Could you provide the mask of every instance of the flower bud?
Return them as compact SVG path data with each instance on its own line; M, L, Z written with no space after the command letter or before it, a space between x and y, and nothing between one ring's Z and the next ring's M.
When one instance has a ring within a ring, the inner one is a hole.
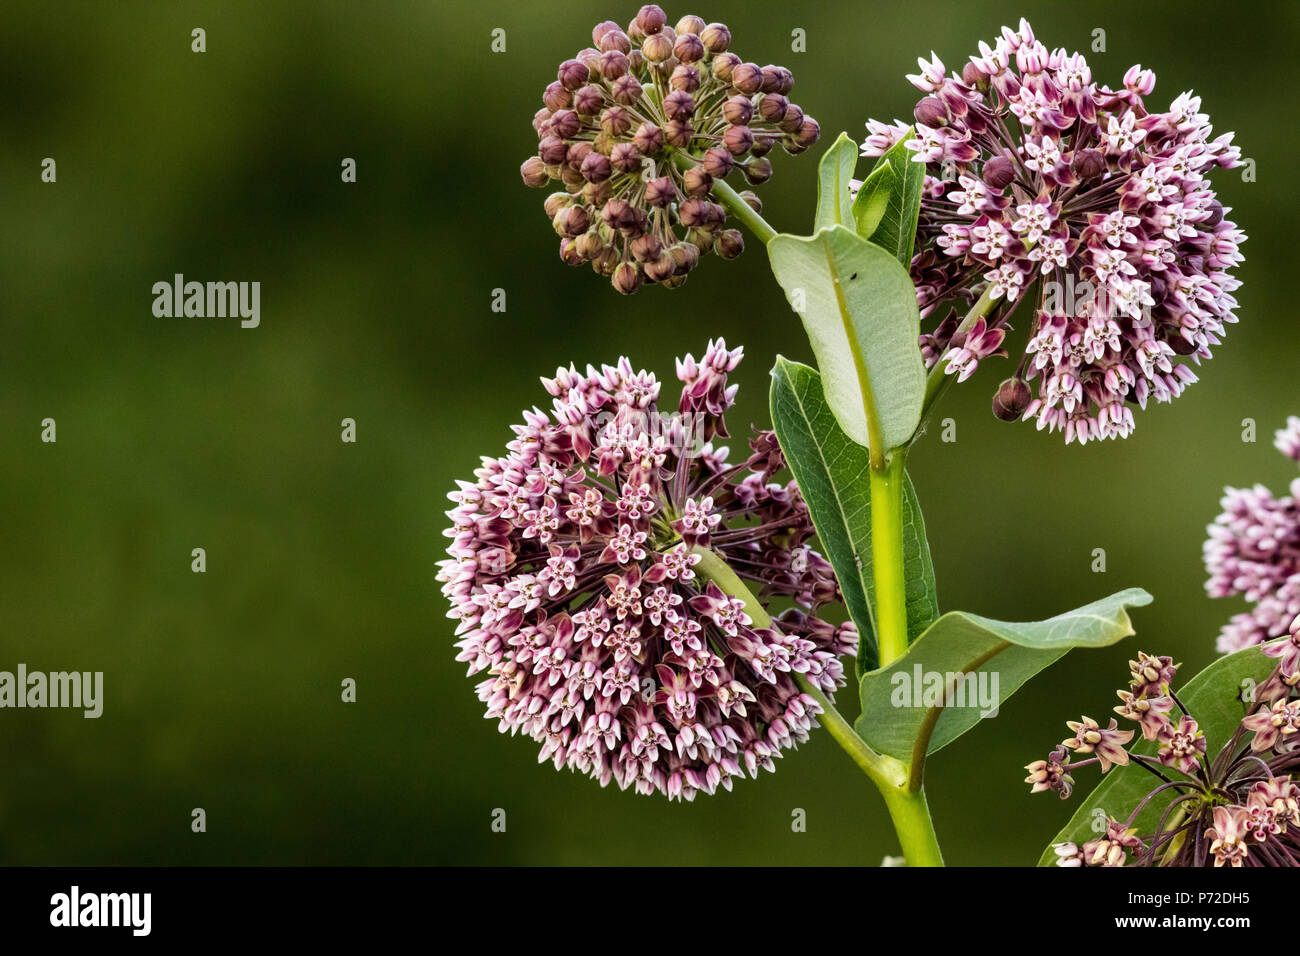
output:
M627 201L616 197L608 200L601 210L601 219L611 230L620 230L625 222L630 221L631 208Z
M627 295L634 293L642 283L642 274L634 264L627 262L622 262L614 270L611 277L611 283L618 292Z
M692 93L696 92L700 86L700 78L699 71L696 67L687 65L683 63L675 67L669 79L669 84L672 89Z
M664 126L664 140L668 145L679 148L688 148L694 135L694 127L688 122L677 120L671 120Z
M582 234L575 239L574 246L577 253L582 259L589 261L599 256L605 247L604 243L596 231L592 230Z
M560 257L565 264L572 266L576 266L581 265L583 259L577 249L575 240L570 238L565 238L561 240L559 249Z
M724 132L721 139L723 147L734 156L740 156L746 153L752 145L754 138L752 130L747 126L729 126Z
M576 190L581 188L585 181L580 171L566 164L556 167L561 181L566 187L572 190Z
M1084 149L1076 152L1073 158L1071 167L1076 176L1081 180L1088 181L1100 178L1107 170L1107 163L1103 154L1095 149Z
M673 48L673 55L684 64L689 64L701 60L705 54L705 48L700 38L692 33L685 33L678 36Z
M629 73L615 80L611 85L611 96L615 103L621 106L631 106L636 104L641 98L643 91L641 84L635 76Z
M540 157L534 156L524 161L520 168L521 176L525 185L534 188L544 187L551 179L546 170L546 164Z
M781 66L764 67L765 78L770 70L773 78L772 89L764 91L778 93L782 95L788 95L792 90L794 83L793 73L788 68Z
M569 166L576 170L580 170L582 162L593 150L592 143L584 141L580 141L570 144L566 153L565 163Z
M625 135L631 127L633 121L631 113L621 107L615 106L604 109L600 115L600 125L603 132L616 137Z
M730 81L733 87L743 94L750 95L757 93L761 88L763 80L762 69L757 65L750 62L742 62L734 67L731 72Z
M703 196L708 194L713 182L713 178L700 164L687 170L683 174L683 184L688 196Z
M557 79L564 89L571 91L576 90L588 82L591 74L586 65L576 59L571 59L563 62L560 66L557 73Z
M646 234L632 240L628 245L629 251L636 260L643 263L655 260L663 253L663 242L652 234Z
M726 25L721 23L711 23L699 31L699 35L707 51L715 55L725 52L730 44L731 38L730 32Z
M578 205L571 205L559 210L553 220L553 225L558 235L571 238L576 237L586 232L590 225L590 216L585 207Z
M661 31L666 24L666 15L660 7L654 4L648 4L641 7L636 16L635 21L638 28L648 37Z
M990 159L984 164L982 176L985 183L996 189L1003 189L1015 179L1015 169L1011 160L1004 156L997 156Z
M645 276L653 282L661 282L671 277L676 270L676 263L672 255L667 250L661 250L656 256L644 264Z
M670 177L666 176L649 179L645 187L645 195L646 201L650 206L663 208L667 206L677 198L677 192Z
M643 122L633 138L633 142L643 155L654 155L662 150L664 143L664 134L662 129L649 122Z
M712 64L712 70L715 77L724 83L730 83L734 72L734 68L742 63L739 57L731 53L723 53L714 57Z
M688 228L709 224L709 212L707 208L710 204L700 197L692 197L682 202L678 207L678 217L681 223Z
M616 249L607 245L591 261L592 269L598 274L606 277L611 276L620 260Z
M592 84L588 84L577 91L573 94L573 108L581 116L593 116L600 112L604 102L604 95L601 88Z
M562 139L554 135L548 135L539 142L538 155L542 162L548 166L554 166L565 162L568 146Z
M640 168L642 157L632 142L620 142L614 146L609 157L611 165L620 172L629 173L634 172Z
M740 167L747 181L753 185L760 185L771 178L773 170L770 160L762 158L752 160L747 164Z
M735 161L730 153L725 149L720 149L715 147L706 151L700 162L699 167L711 177L716 178L725 178L735 165Z
M544 203L544 208L547 215L552 219L557 215L559 211L572 203L573 199L570 194L562 192L556 192L549 194Z
M611 32L622 32L622 28L617 23L608 20L600 23L595 26L592 31L592 41L593 45L599 48L601 45L605 36Z
M737 95L729 98L723 104L723 116L729 124L740 126L747 125L753 117L755 110L751 101L747 96Z
M992 401L993 414L1002 421L1017 421L1031 402L1031 394L1028 385L1022 380L1018 378L1009 378L1001 383Z
M675 90L663 98L662 108L665 116L671 120L689 120L695 111L695 102L693 97L687 92L680 90Z
M598 66L600 75L606 80L611 82L629 73L630 66L628 58L622 51L610 50L600 55Z
M555 112L551 119L551 133L563 139L569 139L575 136L581 129L582 121L576 110L566 109Z
M818 141L820 137L820 126L814 118L805 116L798 130L794 135L796 141L801 148L806 149Z
M595 45L603 52L616 51L626 55L631 52L631 42L628 36L617 26L607 34Z
M914 109L914 116L917 122L927 127L936 128L946 125L948 121L948 111L944 104L938 97L928 96L919 101Z
M699 249L689 242L679 242L673 246L670 252L676 266L676 272L680 274L688 273L697 266L699 258Z
M581 164L580 171L585 181L598 183L607 180L612 174L610 159L594 151L584 158Z
M743 234L738 230L733 229L720 231L716 236L714 249L719 256L725 260L735 259L743 250L744 246Z
M707 24L701 17L694 15L686 15L679 20L675 27L677 35L689 34L698 35L704 30Z
M751 146L750 153L755 159L767 155L776 144L779 138L770 133L755 133L753 145Z
M543 103L548 109L553 111L567 108L572 105L572 94L557 80L549 84L543 93Z
M647 62L651 64L662 64L673 56L673 41L660 32L646 37L641 46L641 52Z
M789 103L781 121L777 125L784 132L791 134L797 133L804 119L804 114L801 108L793 103Z
M761 198L757 194L750 190L744 190L739 193L742 200L755 212L761 214L763 206Z
M765 120L772 123L779 123L784 117L789 105L787 98L780 93L767 93L759 100L757 109L760 116Z
M713 247L714 241L714 234L710 227L695 227L688 230L686 236L686 240L696 246L703 253L707 252Z
M985 76L974 63L968 62L963 66L961 75L963 83L972 87L978 87Z

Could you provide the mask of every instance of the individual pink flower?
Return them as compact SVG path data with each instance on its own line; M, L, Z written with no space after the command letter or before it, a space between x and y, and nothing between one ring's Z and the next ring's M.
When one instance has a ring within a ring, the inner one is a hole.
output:
M1134 736L1134 731L1122 731L1117 729L1117 721L1112 718L1108 727L1103 728L1092 718L1084 716L1081 721L1066 721L1074 736L1062 742L1062 746L1082 754L1095 754L1100 763L1103 774L1113 765L1125 766L1129 761L1129 754L1124 748Z
M683 390L675 408L660 409L658 380L622 359L614 366L560 369L543 383L553 402L550 412L527 411L502 457L491 457L451 494L448 558L439 563L439 577L457 623L458 656L472 674L486 672L477 693L501 731L530 736L539 746L541 759L641 793L661 792L675 799L731 788L733 778L773 769L774 758L807 739L820 706L796 684L796 674L829 694L846 682L840 656L856 652L858 637L852 624L832 624L818 616L821 606L842 600L830 564L808 546L814 529L796 484L769 481L785 465L773 434L758 432L748 459L728 465L728 449L712 442L727 435L723 417L736 395L727 378L743 355L718 340L697 361L688 355L676 365ZM770 627L757 627L743 604L700 575L701 551L707 546L761 595L786 607Z

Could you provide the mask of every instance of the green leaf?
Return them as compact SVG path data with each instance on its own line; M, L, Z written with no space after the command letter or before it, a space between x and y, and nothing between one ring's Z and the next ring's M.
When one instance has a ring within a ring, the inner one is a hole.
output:
M837 139L824 153L819 163L819 188L814 230L838 224L852 227L854 223L852 200L849 183L857 163L857 145L844 132Z
M920 422L926 377L918 344L919 320L915 291L907 271L887 253L840 224L820 229L812 237L776 236L767 246L775 276L802 320L816 356L828 402L839 425L852 440L868 447L877 442L876 454L908 443Z
M1179 699L1185 704L1207 738L1207 756L1212 760L1233 735L1245 712L1240 696L1242 690L1263 682L1275 667L1277 661L1264 655L1258 647L1250 647L1218 659L1187 682L1178 692ZM1057 858L1052 848L1054 844L1065 842L1083 843L1095 838L1094 821L1110 816L1124 820L1159 782L1146 769L1130 764L1111 769L1078 808L1070 820L1045 849L1037 865L1053 867ZM1154 831L1166 806L1176 796L1172 791L1158 796L1139 814L1135 823L1140 834ZM1157 743L1143 740L1130 749L1134 753L1152 755L1157 751ZM1044 755L1051 746L1043 748Z
M835 571L850 615L860 631L859 674L876 666L870 508L867 475L870 460L866 450L847 437L837 423L827 403L818 372L808 366L778 357L772 372L770 399L772 421L783 451L809 509L822 546ZM919 504L909 478L905 479L903 505L905 564L909 637L916 637L938 617L934 573Z
M854 726L861 737L876 750L912 762L919 742L929 733L927 753L933 753L975 726L987 711L994 711L1030 678L1075 647L1104 647L1134 633L1126 608L1144 606L1152 600L1147 592L1134 587L1041 622L1015 623L996 621L965 612L949 612L938 619L909 649L907 653L887 667L865 674L860 681L862 712ZM960 682L966 692L965 706L942 707L942 698L927 698L931 680L940 679L946 687L958 689L957 675L973 675ZM988 692L983 701L976 689Z
M852 206L852 212L858 234L885 249L897 258L905 268L910 266L914 248L915 237L924 183L925 164L912 161L913 152L904 145L912 137L911 133L885 153L864 181Z

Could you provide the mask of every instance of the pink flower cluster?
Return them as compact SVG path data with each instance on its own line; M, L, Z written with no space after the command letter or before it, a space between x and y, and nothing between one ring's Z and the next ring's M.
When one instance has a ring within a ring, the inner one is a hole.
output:
M1208 749L1206 736L1171 685L1178 666L1168 657L1143 654L1130 663L1131 681L1114 711L1137 724L1144 740L1155 744L1144 752L1127 749L1137 732L1119 729L1113 717L1106 729L1090 718L1067 724L1075 734L1042 759L1027 766L1032 793L1054 791L1068 798L1073 787L1072 771L1094 764L1104 773L1115 767L1138 763L1162 782L1136 803L1127 819L1107 817L1105 830L1080 846L1071 842L1054 845L1057 866L1300 867L1300 790L1293 778L1300 768L1300 700L1294 696L1300 681L1300 620L1287 639L1265 645L1261 653L1277 661L1269 677L1257 687L1235 732L1216 752ZM1163 795L1164 809L1151 833L1139 833L1142 811ZM1069 750L1086 758L1071 763Z
M845 683L840 656L856 652L858 636L851 623L835 625L817 616L820 606L841 598L830 564L807 545L815 531L796 485L771 482L785 462L772 432L758 432L746 461L728 465L724 417L737 391L726 379L743 357L719 340L697 361L688 355L676 364L682 390L675 412L659 409L660 382L626 360L582 373L572 366L543 381L553 408L527 411L503 457L485 457L474 478L450 494L451 544L438 576L458 624L458 659L485 676L477 692L502 732L524 733L540 745L539 759L647 794L657 790L674 799L731 788L733 778L773 769L774 757L806 740L820 706L796 683L796 674L828 694ZM752 619L744 602L704 577L703 558L721 559L765 601L775 597L790 605L769 628Z
M1227 488L1221 502L1222 512L1207 529L1208 537L1204 545L1204 561L1210 577L1205 585L1210 597L1243 596L1255 605L1251 610L1234 616L1219 635L1218 650L1227 653L1284 635L1300 613L1300 476L1291 482L1289 496L1277 498L1260 483L1249 489ZM1276 434L1275 447L1300 464L1300 417L1292 417Z
M1231 133L1214 136L1199 97L1183 92L1161 113L1147 108L1156 76L1136 65L1126 73L1118 90L1096 83L1083 54L1047 49L1023 19L1017 31L1005 27L992 46L982 43L959 74L945 75L945 65L934 55L909 79L924 95L915 108L915 136L906 143L927 170L912 271L923 316L949 300L990 300L987 322L973 335L960 328L955 312L921 340L928 364L945 360L945 371L967 379L981 359L999 353L1011 311L1034 287L1038 289L1028 340L1013 382L1037 382L1036 393L1015 388L1024 398L995 406L1000 417L1034 419L1039 429L1062 430L1067 442L1128 436L1135 425L1131 405L1170 401L1197 377L1179 358L1207 359L1234 317L1238 246L1246 237L1226 216L1207 177L1210 170L1241 164ZM880 156L909 134L907 124L869 121L863 156Z

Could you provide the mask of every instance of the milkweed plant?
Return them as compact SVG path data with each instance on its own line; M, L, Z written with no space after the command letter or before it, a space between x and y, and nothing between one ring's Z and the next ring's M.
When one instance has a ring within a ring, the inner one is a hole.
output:
M744 59L729 27L687 15L674 24L652 3L626 24L598 23L587 46L560 63L532 120L537 146L519 169L526 186L551 190L543 203L565 265L588 266L622 294L679 288L710 254L731 260L757 241L808 338L817 368L776 357L771 374L770 427L729 430L742 350L717 339L677 360L673 386L629 360L556 369L505 445L452 491L448 554L437 574L457 625L457 659L482 677L476 692L501 732L530 737L543 761L637 793L689 800L731 790L824 727L881 792L908 866L943 864L924 789L926 759L976 725L982 712L962 702L992 688L994 706L1071 649L1108 646L1133 633L1129 612L1152 599L1134 587L1039 622L1005 622L939 606L922 513L905 465L944 391L995 358L1015 359L990 399L993 414L1081 444L1130 436L1142 408L1177 398L1234 324L1242 234L1216 196L1211 174L1242 162L1231 133L1216 135L1195 94L1158 100L1154 72L1136 65L1109 86L1079 54L1046 47L1022 19L950 72L933 52L908 79L920 94L911 122L868 120L861 145L843 133L821 154L813 233L782 233L764 219L758 191L775 175L774 156L803 154L821 138L819 123L794 101L792 71ZM1228 655L1175 691L1177 663L1141 652L1111 717L1068 722L1069 737L1028 767L1030 790L1069 796L1080 768L1095 766L1105 778L1043 854L1043 865L1293 865L1300 857L1300 790L1289 775L1300 765L1300 525L1294 499L1230 489L1205 549L1211 595L1245 594L1256 609L1232 621L1219 642ZM1013 314L1028 314L1026 344L1017 358L1005 348ZM851 724L833 704L846 685L855 688L861 715ZM1300 421L1292 420L1277 444L1300 459ZM856 179L861 156L875 163Z

